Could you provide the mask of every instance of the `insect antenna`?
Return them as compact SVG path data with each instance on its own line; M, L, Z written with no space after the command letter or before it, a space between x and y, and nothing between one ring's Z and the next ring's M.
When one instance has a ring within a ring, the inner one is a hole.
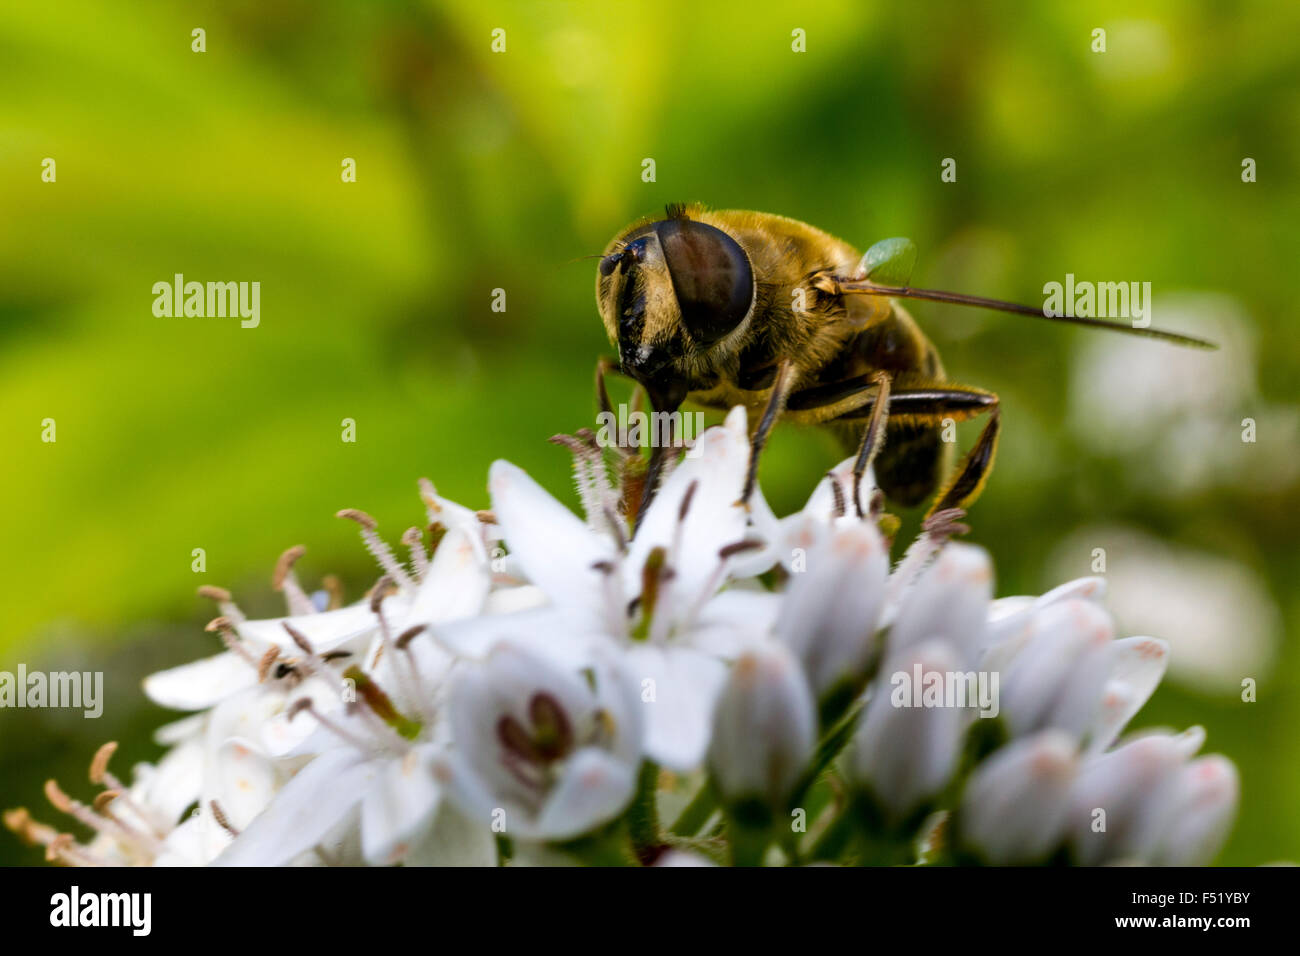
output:
M1216 343L1193 336L1156 328L1134 326L1098 318L1049 314L1038 308L982 297L945 291L880 285L866 280L850 280L837 283L840 293L920 299L990 309L1050 321L1084 326L1163 340L1180 346L1213 350L1219 348Z
M620 240L613 242L611 250L607 253L602 253L580 256L567 260L566 265L593 259L604 259L609 256L616 255L626 248L627 244L625 241Z

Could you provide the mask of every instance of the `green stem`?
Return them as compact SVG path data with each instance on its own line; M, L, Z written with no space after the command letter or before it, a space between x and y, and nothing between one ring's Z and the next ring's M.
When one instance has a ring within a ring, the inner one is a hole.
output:
M833 821L814 846L811 854L814 859L854 863L860 866L895 866L915 863L915 835L929 815L929 807L920 807L900 821L891 821L876 798L869 791L859 790L852 796L843 812Z
M626 816L629 834L635 855L643 864L653 859L664 845L660 828L657 802L659 773L659 767L654 761L643 761L638 780L637 792Z
M863 829L862 850L858 859L858 866L899 866L915 863L911 837L904 832L885 832L872 827L867 827Z
M628 851L627 834L624 824L619 821L600 831L559 845L558 850L573 857L582 864L588 866L622 867L636 865Z
M779 843L787 856L787 866L800 866L803 862L800 845L800 835L787 825L780 832Z
M818 838L807 856L814 861L838 860L857 837L858 825L854 806L850 803L839 816L834 819Z
M850 740L863 707L863 702L859 698L848 708L820 742L811 764L794 791L796 798L801 797L804 793L817 779Z
M760 805L747 802L729 807L727 818L727 836L730 847L733 866L763 866L768 846L772 843L772 818L766 808Z
M717 794L707 779L670 827L671 832L679 836L690 837L696 836L704 825L718 808Z

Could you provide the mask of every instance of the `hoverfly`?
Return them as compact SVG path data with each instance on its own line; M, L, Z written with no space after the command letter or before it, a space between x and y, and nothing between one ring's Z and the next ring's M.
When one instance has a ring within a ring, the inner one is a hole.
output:
M1156 338L1184 346L1214 348L1213 344L1187 335L1093 318L1049 315L1042 309L978 297L908 286L916 249L908 239L883 240L862 254L852 246L804 222L754 211L712 211L695 204L672 204L663 219L640 219L619 232L599 259L596 299L610 342L619 349L619 369L644 388L656 412L675 412L688 397L702 406L726 410L737 404L746 406L754 425L748 477L740 500L747 501L754 487L759 455L777 419L832 428L850 455L857 448L853 473L854 508L862 515L857 489L869 466L885 499L908 508L934 496L926 517L968 507L981 492L994 461L1000 425L997 394L949 380L937 350L897 300L909 298L961 304ZM945 419L965 420L987 415L980 437L954 470L941 431ZM652 448L639 515L654 493L667 454L658 446ZM603 377L615 364L605 359L597 370L599 395L605 396Z

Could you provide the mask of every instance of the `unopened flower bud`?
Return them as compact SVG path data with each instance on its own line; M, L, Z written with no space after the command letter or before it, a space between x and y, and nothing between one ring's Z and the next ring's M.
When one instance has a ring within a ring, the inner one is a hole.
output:
M975 546L949 542L903 598L890 629L890 650L896 652L915 643L933 638L944 638L965 655L973 658L983 644L993 585L992 565L987 552Z
M1237 770L1230 760L1220 755L1211 755L1193 761L1172 774L1148 800L1139 824L1140 839L1136 853L1142 861L1156 866L1198 866L1208 864L1222 847L1236 815L1240 788Z
M894 823L901 820L928 798L937 795L951 777L958 758L967 717L966 709L941 700L940 706L915 706L911 695L892 692L890 686L881 686L872 698L850 748L846 768L853 783L871 793ZM891 673L898 673L910 683L918 672L924 681L960 671L958 655L944 642L925 642L894 657L881 675L889 682Z
M1137 737L1114 750L1088 759L1083 764L1072 791L1069 830L1074 861L1085 866L1123 862L1141 862L1139 855L1142 849L1141 819L1151 798L1187 761L1199 748L1205 737L1204 729L1196 727L1182 734L1154 733Z
M812 756L816 741L816 716L811 692L798 661L784 645L770 642L743 654L734 664L717 703L709 765L720 794L730 802L756 798L773 807L784 806Z
M1002 684L1002 704L1007 724L1015 737L1055 727L1078 739L1092 724L1101 704L1104 688L1115 663L1114 630L1106 610L1089 600L1072 599L1047 607L1036 615L1028 641L1005 668Z
M981 763L969 780L960 808L959 829L961 842L991 864L1036 864L1049 857L1061 842L1068 819L1069 795L1078 767L1076 742L1065 732L1049 731L1011 743Z
M806 571L794 575L775 627L776 634L799 656L815 694L820 697L843 677L856 675L866 668L872 651L872 640L884 597L889 557L878 531L867 523L852 523L827 532L806 555Z

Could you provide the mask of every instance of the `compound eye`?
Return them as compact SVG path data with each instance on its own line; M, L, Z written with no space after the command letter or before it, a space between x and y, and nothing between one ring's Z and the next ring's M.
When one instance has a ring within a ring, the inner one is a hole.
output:
M682 218L665 220L655 225L684 324L696 344L703 347L711 345L735 329L750 311L754 293L753 271L748 256L736 241L721 230L701 222Z

